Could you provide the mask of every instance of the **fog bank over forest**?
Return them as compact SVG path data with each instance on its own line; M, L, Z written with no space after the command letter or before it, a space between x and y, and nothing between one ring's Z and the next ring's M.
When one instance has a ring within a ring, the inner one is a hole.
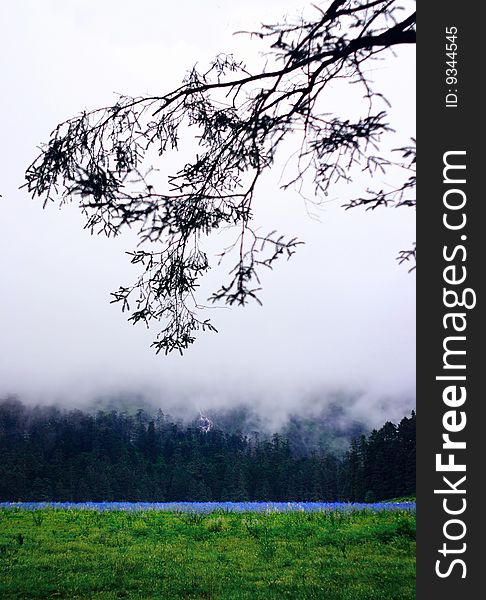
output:
M94 413L100 410L123 412L134 414L141 409L151 415L160 412L187 423L197 420L201 415L209 417L215 426L228 430L239 430L245 433L256 431L272 433L286 427L293 419L324 423L335 431L359 429L368 430L381 426L385 421L397 422L415 408L415 399L412 390L399 396L352 390L336 390L318 391L285 389L244 391L224 389L214 390L177 387L134 389L102 389L97 393L78 386L71 389L49 393L44 392L10 393L0 395L0 399L16 398L29 406L53 406L67 410L81 410Z

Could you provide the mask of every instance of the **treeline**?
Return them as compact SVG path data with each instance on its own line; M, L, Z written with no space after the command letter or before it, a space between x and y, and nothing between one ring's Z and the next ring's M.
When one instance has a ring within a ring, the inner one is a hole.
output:
M316 449L305 455L294 450L289 440L279 433L271 436L254 433L250 436L236 432L228 433L216 428L206 432L197 426L174 422L160 411L154 416L140 410L134 415L113 411L90 414L77 410L67 411L55 408L28 408L17 400L8 399L0 403L0 501L263 501L344 501L377 500L415 493L415 414L396 425L388 422L380 429L353 441L348 452L342 456Z

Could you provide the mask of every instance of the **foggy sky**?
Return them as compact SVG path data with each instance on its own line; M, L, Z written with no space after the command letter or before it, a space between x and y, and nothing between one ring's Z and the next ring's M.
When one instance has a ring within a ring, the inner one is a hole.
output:
M281 170L277 167L260 185L255 212L263 231L277 230L305 241L291 261L281 263L264 277L263 307L212 309L208 314L220 333L202 334L183 356L156 356L149 346L157 331L129 324L117 305L109 305L110 292L134 280L138 272L123 252L135 249L136 241L130 236L107 240L83 230L84 221L74 205L60 210L52 204L45 210L22 189L23 172L57 123L86 109L114 103L116 92L136 95L163 93L178 85L185 73L196 61L202 65L224 50L257 65L262 47L232 32L258 28L260 22L278 22L284 13L299 14L303 4L294 0L255 1L200 2L185 0L174 3L146 0L140 2L83 0L31 0L3 6L5 29L0 43L4 92L0 98L2 178L0 184L0 397L11 392L33 401L79 404L98 395L125 392L142 393L158 404L179 402L196 407L225 406L245 399L267 414L276 416L325 403L328 390L342 389L360 393L353 409L358 417L379 422L384 418L399 418L413 405L415 382L415 275L394 261L399 250L410 248L415 238L415 213L408 208L367 212L341 210L342 198L332 194L321 209L307 205L296 192L279 190ZM374 68L392 104L392 126L414 135L414 59L412 49L399 50L398 57ZM202 302L228 273L211 273L203 289ZM352 187L344 192L352 198Z

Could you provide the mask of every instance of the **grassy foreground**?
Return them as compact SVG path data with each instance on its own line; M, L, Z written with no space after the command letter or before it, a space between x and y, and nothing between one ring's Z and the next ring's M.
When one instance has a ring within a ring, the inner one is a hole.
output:
M36 511L0 510L0 598L11 599L48 598L83 599L213 599L236 600L244 599L407 600L415 598L415 514L406 511L285 513L258 514L252 513L221 513L203 514L148 511L140 512L106 512L44 509Z

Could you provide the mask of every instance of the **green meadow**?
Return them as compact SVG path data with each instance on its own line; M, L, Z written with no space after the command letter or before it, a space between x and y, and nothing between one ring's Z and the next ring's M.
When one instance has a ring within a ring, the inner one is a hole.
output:
M75 599L214 599L237 600L243 599L408 600L415 598L415 514L406 511L285 513L217 513L206 514L147 511L143 512L108 512L46 509L34 511L9 509L0 511L0 599L54 598Z

